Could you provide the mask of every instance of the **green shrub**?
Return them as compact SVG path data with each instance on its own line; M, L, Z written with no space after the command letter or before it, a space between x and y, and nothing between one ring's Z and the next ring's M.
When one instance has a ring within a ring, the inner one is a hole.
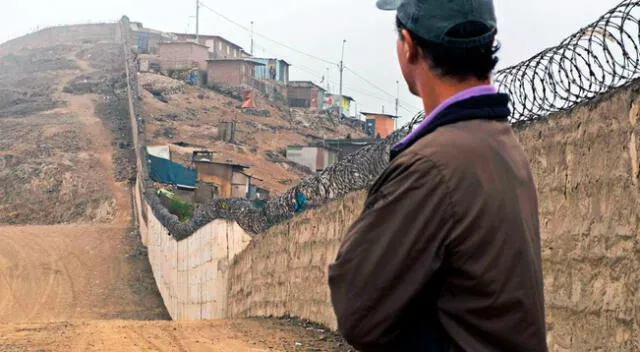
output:
M189 220L193 217L194 209L194 205L187 203L175 198L165 198L166 207L168 211L172 214L177 216L182 223Z

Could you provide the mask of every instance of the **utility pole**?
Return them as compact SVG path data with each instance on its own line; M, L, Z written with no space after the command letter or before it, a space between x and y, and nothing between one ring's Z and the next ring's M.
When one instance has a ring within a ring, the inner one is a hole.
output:
M397 79L396 83L397 87L397 94L395 102L395 119L394 130L397 130L398 126L398 118L399 110L398 112L399 106L399 82Z
M344 61L344 57L345 45L347 41L348 40L344 39L342 45L342 52L340 64L340 77L339 98L339 121L342 117L343 112L342 108L343 98L343 81Z
M251 55L254 56L254 21L251 21Z
M329 93L330 93L330 84L329 80L330 76L330 69L328 66L326 69L327 73L326 78L326 92Z
M196 0L196 43L199 43L199 16L200 4L199 0Z

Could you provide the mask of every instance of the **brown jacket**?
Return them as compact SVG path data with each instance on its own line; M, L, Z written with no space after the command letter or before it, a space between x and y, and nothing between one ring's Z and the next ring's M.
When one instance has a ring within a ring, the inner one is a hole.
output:
M527 157L506 119L469 119L443 125L420 139L396 157L370 190L362 215L351 228L342 245L335 263L330 268L330 286L340 331L353 346L364 351L546 351L545 323L537 196Z

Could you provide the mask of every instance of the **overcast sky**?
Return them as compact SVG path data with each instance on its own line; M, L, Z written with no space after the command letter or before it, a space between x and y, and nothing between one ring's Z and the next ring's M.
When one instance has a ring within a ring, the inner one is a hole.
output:
M406 120L421 107L420 101L408 93L397 64L395 45L394 13L379 11L375 8L375 0L200 0L204 4L248 28L254 20L255 32L321 59L337 63L340 59L342 40L346 38L345 65L375 85L366 82L346 70L344 78L344 93L353 96L358 102L358 110L379 112L383 105L386 113L394 113L394 97L396 93L396 81L400 81L401 116ZM145 27L166 31L182 32L195 30L195 0L39 0L23 1L1 0L0 11L0 43L46 26L92 22L115 21L125 14L133 21L142 22ZM517 63L533 55L544 48L555 44L616 5L621 0L496 0L499 23L499 39L502 44L500 67ZM296 52L256 35L256 55L283 58L292 64L291 80L312 80L318 84L329 68L329 80L332 90L337 91L339 73L337 66ZM222 35L249 50L251 34L203 7L201 11L200 33Z

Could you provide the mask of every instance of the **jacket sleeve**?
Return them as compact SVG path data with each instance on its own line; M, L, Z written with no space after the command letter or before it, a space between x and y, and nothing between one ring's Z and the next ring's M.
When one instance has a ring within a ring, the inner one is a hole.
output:
M363 213L351 228L341 246L336 261L329 267L329 285L340 332L353 347L365 350L376 350L393 339L399 331L396 325L397 318L402 315L412 299L422 291L442 263L445 249L445 239L452 223L448 190L439 167L429 160L420 159L416 160L396 161L379 179L370 191Z

